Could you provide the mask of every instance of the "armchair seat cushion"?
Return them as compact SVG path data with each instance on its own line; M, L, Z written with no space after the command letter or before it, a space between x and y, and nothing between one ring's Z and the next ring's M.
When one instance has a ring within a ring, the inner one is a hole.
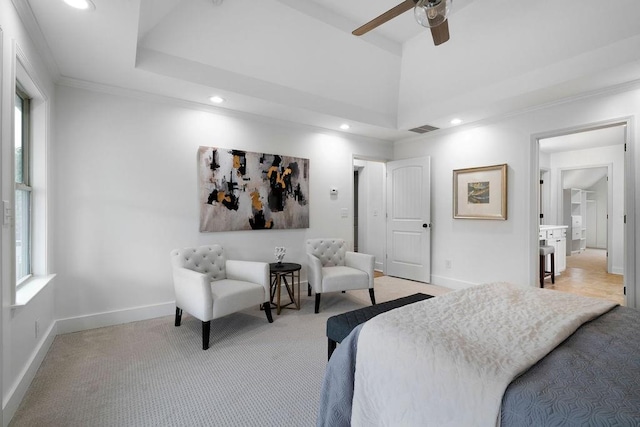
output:
M336 266L332 267L322 267L322 292L329 292L349 290L365 289L369 287L369 275L365 272L354 268L343 266Z
M212 318L215 319L235 312L240 311L255 305L257 301L264 299L264 288L258 284L243 281L227 279L222 279L211 282L212 297L214 302L213 307L213 314Z

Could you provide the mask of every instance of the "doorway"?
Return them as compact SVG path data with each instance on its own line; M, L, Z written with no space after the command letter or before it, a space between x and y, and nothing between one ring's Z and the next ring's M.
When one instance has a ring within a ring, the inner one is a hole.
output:
M353 201L354 215L353 232L354 250L363 253L374 255L375 259L375 271L384 272L385 236L385 211L384 207L385 189L385 176L386 170L384 161L353 158Z
M579 254L588 248L593 249L604 249L606 258L606 272L613 274L624 274L624 225L622 221L614 221L617 212L624 212L623 196L624 186L613 189L613 164L581 168L560 169L560 197L558 201L562 211L561 216L563 223L568 226L568 241L566 255ZM579 232L573 233L572 219L579 215L581 224ZM623 163L620 159L617 167L624 168Z
M564 226L566 230L566 253L555 256L566 256L566 270L560 272L553 287L548 280L544 287L590 296L607 298L615 301L624 300L625 264L627 258L625 236L625 186L627 177L625 147L627 127L625 121L583 128L538 138L538 164L541 176L545 175L544 186L541 180L538 208L546 211L541 224Z
M428 283L430 278L430 158L427 157L388 162L353 157L353 191L354 223L354 247L360 252L375 255L375 270L388 275ZM402 218L395 218L398 214Z

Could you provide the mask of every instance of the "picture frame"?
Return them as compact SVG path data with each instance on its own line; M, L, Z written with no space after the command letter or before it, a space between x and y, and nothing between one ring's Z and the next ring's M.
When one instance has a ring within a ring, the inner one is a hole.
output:
M453 170L453 219L476 219L507 220L507 163L489 166Z

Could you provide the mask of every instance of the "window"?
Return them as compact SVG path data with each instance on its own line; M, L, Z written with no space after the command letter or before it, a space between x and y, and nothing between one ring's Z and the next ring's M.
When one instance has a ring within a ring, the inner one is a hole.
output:
M30 112L30 100L26 93L18 86L15 95L15 119L14 130L15 152L15 231L16 253L16 284L20 284L32 274L31 251L32 245L31 241L32 229L31 211L32 201L31 172L30 164L31 150L30 137L31 133Z
M14 134L14 165L15 191L13 207L13 223L15 227L15 286L11 287L11 308L27 305L56 276L49 271L47 251L47 152L49 103L35 72L30 66L28 61L19 46L15 45L16 54L15 63L15 86L12 109Z

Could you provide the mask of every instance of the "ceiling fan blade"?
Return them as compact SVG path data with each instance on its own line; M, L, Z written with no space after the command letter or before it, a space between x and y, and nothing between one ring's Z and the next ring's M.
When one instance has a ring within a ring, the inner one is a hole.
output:
M449 33L448 20L445 20L443 23L435 27L430 28L432 35L433 41L436 46L448 41L450 37Z
M360 36L407 11L413 8L416 2L413 0L406 0L401 3L379 16L375 18L369 22L363 25L352 32L353 35Z

